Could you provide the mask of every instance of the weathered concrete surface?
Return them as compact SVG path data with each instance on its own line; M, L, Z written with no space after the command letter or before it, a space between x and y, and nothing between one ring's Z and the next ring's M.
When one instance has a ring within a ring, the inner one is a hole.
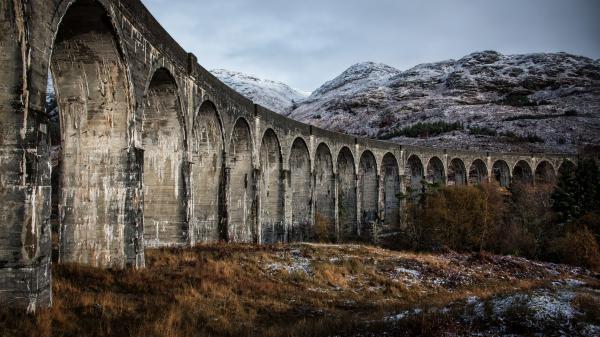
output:
M262 140L260 151L259 167L261 172L259 186L260 201L259 205L260 243L266 243L285 242L287 235L287 229L284 225L284 175L281 151L279 140L272 129L268 129Z
M345 147L339 152L337 163L337 207L340 236L341 240L354 240L359 236L357 213L357 191L356 170L354 160L349 148Z
M297 138L292 145L289 162L290 177L289 188L290 202L289 209L291 209L292 214L288 236L290 242L299 242L312 240L314 236L313 232L312 217L312 193L311 164L308 149L305 142L301 138Z
M225 173L223 164L224 156L223 134L218 114L213 103L205 102L200 108L194 122L191 153L192 159L192 199L190 203L192 207L191 212L192 216L190 227L191 243L202 242L213 242L220 239L227 240L228 234L222 222L224 217L225 207L224 193ZM250 164L252 159L247 159Z
M504 187L517 179L532 183L552 182L560 171L573 170L575 158L559 155L473 152L405 146L335 133L293 121L259 106L228 88L198 64L196 57L179 46L156 21L139 0L5 0L0 3L0 169L0 277L0 303L33 309L50 304L51 219L60 226L60 260L109 267L143 267L146 246L187 245L218 240L267 243L306 240L341 241L376 238L377 230L392 231L402 216L398 196L409 190L416 195L422 190L423 183L474 184L496 178ZM56 89L60 124L56 126L45 111L45 102L49 69ZM51 144L50 129L60 134Z
M247 122L243 119L239 119L236 124L232 133L229 151L229 185L227 188L227 203L229 206L228 219L228 237L230 241L237 242L253 242L257 236L257 210L255 172L253 164L253 146L252 136Z
M144 104L146 105L143 118L142 135L142 144L144 151L144 173L143 177L144 191L144 237L145 245L154 247L188 243L189 234L186 216L186 203L187 197L183 178L184 160L186 150L184 125L175 81L166 69L162 68L155 72L150 82Z
M383 186L383 199L384 211L383 216L385 227L391 227L399 225L400 217L400 201L399 197L402 192L401 187L399 169L397 159L390 153L388 153L384 156L382 164Z
M372 229L378 219L378 211L379 191L378 186L379 182L377 165L376 160L372 152L368 151L364 151L361 157L358 174L359 194L359 204L358 209L361 209L360 220L359 235L366 239L370 238L372 235Z
M336 217L337 214L335 206L336 195L335 194L335 181L333 159L330 151L325 143L320 143L317 148L314 161L314 186L313 190L314 200L314 230L316 239L322 241L327 241L331 242L337 240Z

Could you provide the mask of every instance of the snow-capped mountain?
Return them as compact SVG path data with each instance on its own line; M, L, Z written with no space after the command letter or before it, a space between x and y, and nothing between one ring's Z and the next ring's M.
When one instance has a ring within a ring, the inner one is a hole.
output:
M369 62L353 65L336 78L326 83L308 96L281 83L226 70L213 70L214 74L233 89L267 108L301 121L335 131L410 144L496 151L529 151L576 152L578 146L589 144L600 145L600 61L564 53L545 53L518 55L505 55L492 51L472 53L460 59L425 64L403 71L384 64ZM406 132L408 128L419 123L426 125L417 135ZM438 123L435 132L429 133L430 123Z
M298 104L305 99L308 95L294 89L283 83L270 80L262 79L249 75L238 72L231 71L223 69L217 69L210 72L233 89L256 103L261 105L273 111L283 114L287 114L297 107Z
M505 55L492 51L472 53L461 59L419 65L404 72L386 65L373 63L361 63L353 66L315 91L288 115L292 118L332 130L375 138L390 139L406 144L502 150L574 152L580 144L600 144L600 61L563 53L515 55ZM406 138L406 127L419 123L456 123L448 130L427 138Z

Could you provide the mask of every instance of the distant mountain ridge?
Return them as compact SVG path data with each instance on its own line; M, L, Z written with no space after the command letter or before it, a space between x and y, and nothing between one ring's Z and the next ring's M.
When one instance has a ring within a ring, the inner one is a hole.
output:
M360 63L350 67L340 75L324 84L305 99L287 98L288 102L294 99L295 109L272 109L294 119L328 129L373 138L388 139L405 144L505 151L519 151L574 152L583 144L600 144L600 61L565 53L544 53L517 55L504 55L494 51L484 51L470 54L460 59L418 65L405 72L384 64L369 62ZM256 90L253 95L260 98L270 97L270 92Z
M305 99L307 95L280 82L258 78L253 76L238 72L222 69L215 69L210 72L233 89L246 97L263 106L281 114L286 114L295 108L299 102Z

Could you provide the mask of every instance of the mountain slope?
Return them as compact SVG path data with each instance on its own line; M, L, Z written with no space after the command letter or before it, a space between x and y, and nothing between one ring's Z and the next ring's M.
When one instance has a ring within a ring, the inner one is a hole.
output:
M211 70L214 75L230 87L244 96L265 107L281 114L287 114L301 101L305 99L307 95L296 90L283 83L270 80L261 79L242 73L221 69Z
M580 144L600 144L600 63L591 59L564 53L513 55L508 56L492 51L472 53L461 59L419 65L404 72L382 64L362 63L353 66L318 89L288 115L292 118L332 130L376 138L389 139L406 144L499 150L574 152ZM428 135L427 124L436 122L456 123L446 132L419 138L406 137L406 127L425 122L425 133L421 132L420 136Z

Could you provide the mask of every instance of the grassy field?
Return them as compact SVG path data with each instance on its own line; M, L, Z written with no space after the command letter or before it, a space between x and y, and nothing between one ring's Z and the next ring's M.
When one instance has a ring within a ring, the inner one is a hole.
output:
M567 299L574 313L569 322L576 320L585 325L568 327L575 334L593 329L600 310L598 275L586 271L566 266L534 262L519 258L477 254L421 254L398 252L358 245L317 245L309 244L266 246L220 244L184 249L150 250L146 252L147 268L142 270L105 270L73 265L58 265L53 268L54 306L31 315L0 309L0 336L336 336L419 335L466 335L480 331L497 332L501 323L531 315L533 319L539 319L526 302L529 297L512 299L516 295L545 298L546 292L560 298L562 291L575 294ZM494 305L503 305L508 300L511 307L498 316ZM539 328L518 325L503 327L528 332ZM563 324L564 316L555 316L553 324ZM550 323L545 329L556 329Z

